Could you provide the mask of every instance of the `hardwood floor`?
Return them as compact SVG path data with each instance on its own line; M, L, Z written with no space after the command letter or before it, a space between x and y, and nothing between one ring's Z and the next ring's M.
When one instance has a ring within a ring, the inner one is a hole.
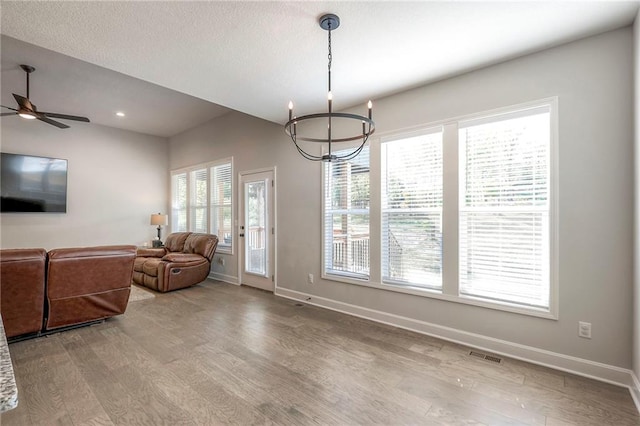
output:
M407 424L434 425L482 424L493 425L640 425L640 419L628 390L506 358L499 364L469 355L471 349L411 332L279 298L267 292L210 281L197 286L130 304L125 315L91 326L10 345L19 391L19 407L1 416L2 425L101 425L124 424L165 425L268 424L296 425Z

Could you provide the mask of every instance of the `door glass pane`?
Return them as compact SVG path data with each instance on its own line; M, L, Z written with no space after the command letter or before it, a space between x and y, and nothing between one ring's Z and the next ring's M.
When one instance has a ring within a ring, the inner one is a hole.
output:
M266 181L258 181L245 183L245 196L246 216L245 221L246 225L245 234L245 268L247 272L267 276L267 231L266 226L267 222L266 195Z

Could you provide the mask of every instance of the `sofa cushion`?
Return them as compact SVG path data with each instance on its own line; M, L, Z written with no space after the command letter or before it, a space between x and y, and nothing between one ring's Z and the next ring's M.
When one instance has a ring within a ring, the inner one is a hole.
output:
M167 236L165 243L165 247L168 252L182 252L184 248L185 242L191 233L192 232L177 232L171 234Z
M155 277L158 275L158 266L162 261L162 259L156 258L143 258L144 260L142 267L142 272L143 272L148 275Z
M143 266L146 261L149 258L143 257L137 257L134 261L134 271L137 272L143 272Z
M161 259L168 262L181 263L198 262L207 261L202 256L198 254L186 253L170 253L166 255Z
M217 236L210 234L202 234L194 233L189 235L184 245L183 253L191 253L200 255L206 258L210 263L211 261L218 242Z

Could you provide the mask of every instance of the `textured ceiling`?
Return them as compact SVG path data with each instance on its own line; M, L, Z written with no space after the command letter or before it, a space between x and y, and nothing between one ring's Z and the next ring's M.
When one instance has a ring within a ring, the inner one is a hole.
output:
M26 75L19 65L27 64L37 68L30 76L30 99L40 111L86 116L94 123L162 137L169 137L194 127L230 111L224 107L119 73L4 36L0 39L2 70L0 85L2 105L16 108L13 92L26 97ZM58 120L70 126L86 125L71 121ZM115 115L119 110L127 115L122 118ZM2 118L14 120L20 119L14 116ZM42 122L32 124L48 126Z
M509 2L154 2L1 2L2 34L102 67L229 108L279 123L287 121L287 103L293 99L298 115L326 108L327 33L316 24L320 15L330 12L340 15L342 25L333 34L333 88L335 109L345 108L390 94L591 35L632 24L639 2L586 1ZM50 102L81 109L82 102L100 103L111 108L112 97L128 98L128 118L135 122L136 114L171 105L174 112L192 108L204 114L204 106L192 98L182 102L152 85L145 89L123 76L123 86L100 81L98 68L67 59L68 66L65 72L61 59L57 70L64 76L47 75L53 85L64 85L65 93ZM3 45L2 73L19 72L6 63ZM172 112L164 110L154 116L161 121L170 119ZM41 62L42 75L49 66L48 59ZM213 107L212 116L223 112ZM44 110L44 102L38 101L38 106Z

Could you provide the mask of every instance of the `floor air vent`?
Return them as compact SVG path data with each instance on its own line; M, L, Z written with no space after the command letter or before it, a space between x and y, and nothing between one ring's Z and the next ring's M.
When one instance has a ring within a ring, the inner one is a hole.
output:
M492 362L500 364L502 360L501 358L491 355L489 355L482 353L474 351L470 351L469 355L475 357L486 360Z

